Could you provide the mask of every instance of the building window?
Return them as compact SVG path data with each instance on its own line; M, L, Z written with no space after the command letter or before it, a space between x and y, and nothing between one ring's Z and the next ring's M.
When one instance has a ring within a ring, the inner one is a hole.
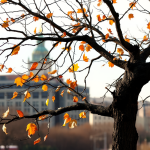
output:
M18 94L16 98L17 99L21 99L21 94Z
M39 92L33 92L33 98L39 98Z
M13 103L11 102L7 102L7 106L12 106Z
M33 101L33 107L39 107L39 102L37 101Z
M97 118L97 116L95 116L95 121Z
M30 108L24 108L24 111L30 113Z
M7 98L9 99L13 97L13 92L7 92Z
M0 107L4 106L4 102L0 102Z
M41 104L42 107L45 107L46 105L45 101L42 101Z
M35 109L33 109L33 113L37 113L38 110L39 112L39 109L37 107L35 111ZM37 111L36 112L36 110L37 110Z
M1 92L0 95L0 99L4 99L4 93Z
M47 98L48 96L48 92L42 92L41 95L42 93L42 98Z
M29 107L30 106L26 101L24 104L24 107Z
M17 107L21 107L21 102L16 102L15 105Z
M101 119L101 116L99 116L99 119Z
M47 110L46 106L45 108L43 107L42 107L42 111Z

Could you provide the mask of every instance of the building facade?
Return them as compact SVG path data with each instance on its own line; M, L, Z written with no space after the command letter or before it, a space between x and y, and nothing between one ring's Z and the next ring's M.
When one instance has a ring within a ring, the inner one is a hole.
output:
M48 109L55 110L61 107L69 106L75 104L73 101L73 93L69 94L67 93L66 89L64 89L65 91L63 97L60 95L63 89L59 89L61 90L57 92L55 92L56 88L53 88L60 86L60 83L56 80L54 80L50 81L50 84L47 84L48 88L48 91L43 91L42 88L42 84L41 86L42 81L40 81L36 83L35 82L25 83L22 87L14 85L14 80L19 76L15 75L9 75L3 76L5 75L0 75L0 112L1 116L8 108L8 107L13 111L13 109L23 111L23 113L30 115L37 113L36 111L37 110L38 112L43 111ZM31 64L30 62L36 62L40 61L43 57L45 57L48 52L46 48L44 47L44 43L40 43L37 47L32 54L32 60L29 60L29 63L28 68L30 69ZM80 111L76 110L78 111L72 111L68 112L71 118L73 119L77 119L78 125L80 125L86 122L89 122L89 113L87 113L87 117L84 119L79 119L79 113L83 111L84 110ZM64 120L63 118L64 114L60 114L62 115L55 116L51 118L50 123L51 127L60 124L58 125L63 125ZM35 111L35 109L30 106L29 106L27 102L23 102L24 96L24 92L28 89L28 87L31 94L30 98L25 101L27 101L36 108L37 109ZM48 70L41 70L40 75L44 74L48 77L49 77L47 73L51 69L46 69ZM89 88L87 88L85 92L87 99L89 99ZM19 93L18 96L14 99L10 99L12 98L15 91ZM78 91L81 91L85 88L81 86L78 86ZM52 99L52 96L55 96L56 99L53 103ZM49 104L47 107L46 102L46 101L49 97ZM45 122L49 120L44 120L41 122ZM82 103L82 99L78 101ZM36 85L36 89L35 91L35 87Z
M143 104L142 100L141 102L138 102L138 109L136 121L136 126L137 128L142 129L149 133L150 131L150 102L146 101ZM110 117L107 117L95 114L89 113L89 121L90 125L94 127L95 129L98 128L98 125L112 124L114 123L114 119ZM90 102L96 105L109 106L113 100L112 98L108 97L107 96L104 100L104 102L102 98L90 98Z
M100 127L98 125L112 124L114 123L114 119L110 117L103 116L95 114L89 113L89 121L90 125L94 127L95 129L98 128ZM109 97L106 97L104 100L104 102L102 98L90 98L90 102L93 104L97 105L108 106L110 105L113 99Z

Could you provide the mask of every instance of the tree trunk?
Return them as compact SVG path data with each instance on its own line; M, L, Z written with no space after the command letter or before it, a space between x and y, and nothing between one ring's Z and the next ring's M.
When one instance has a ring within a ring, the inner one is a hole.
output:
M112 150L136 150L136 147L138 138L138 134L136 130L135 124L136 120L136 118L135 114L133 119L133 114L128 117L127 117L121 113L119 112L121 111L117 111L115 112L114 127L114 131L112 136L113 142ZM130 111L129 109L128 111Z
M136 117L138 109L138 104L137 106L138 101L138 97L140 92L142 88L149 80L148 74L143 71L143 67L139 66L135 68L132 68L132 70L126 69L125 73L123 78L119 80L116 84L116 90L112 93L113 95L113 101L112 105L114 122L114 129L112 137L113 141L112 146L112 150L136 150L138 137L138 134L135 126L136 122Z

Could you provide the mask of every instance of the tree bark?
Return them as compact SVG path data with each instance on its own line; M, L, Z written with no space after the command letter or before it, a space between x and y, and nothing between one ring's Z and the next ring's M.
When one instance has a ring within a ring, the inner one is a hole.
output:
M125 116L127 115L123 115L120 111L116 111L115 114L114 119L115 117L114 122L114 131L112 136L113 142L112 150L136 150L136 147L138 138L138 134L136 130L135 124L136 120L136 116L134 115L133 114L127 117ZM126 110L128 111L135 114L136 112L137 111L131 108L131 109Z
M136 122L136 117L138 109L138 97L140 92L142 88L149 80L149 71L141 64L135 65L135 63L133 67L132 65L126 67L124 75L124 77L117 82L116 85L116 90L112 93L113 95L113 100L112 104L113 110L114 125L114 129L112 137L113 142L112 145L112 150L136 150L138 137L138 134L135 126Z

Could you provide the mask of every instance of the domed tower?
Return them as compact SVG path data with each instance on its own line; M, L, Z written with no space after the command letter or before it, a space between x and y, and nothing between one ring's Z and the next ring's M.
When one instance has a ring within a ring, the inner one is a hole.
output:
M32 56L32 60L29 60L28 58L28 62L29 64L28 66L29 70L32 64L31 62L39 62L39 61L44 59L42 58L46 58L44 57L48 54L48 50L45 48L44 43L43 41L42 44L40 40L37 40L37 44L38 44L34 51L33 50ZM49 69L47 65L46 67L46 64L43 65L43 70L40 71L39 75L46 74L50 71L50 67ZM41 62L41 63L38 63L38 67L35 69L40 69L40 68L42 64L42 61ZM39 70L34 70L31 72L35 73ZM47 60L49 61L49 56L47 56ZM42 35L38 37L43 37L43 35ZM45 70L44 68L48 68L48 69Z

